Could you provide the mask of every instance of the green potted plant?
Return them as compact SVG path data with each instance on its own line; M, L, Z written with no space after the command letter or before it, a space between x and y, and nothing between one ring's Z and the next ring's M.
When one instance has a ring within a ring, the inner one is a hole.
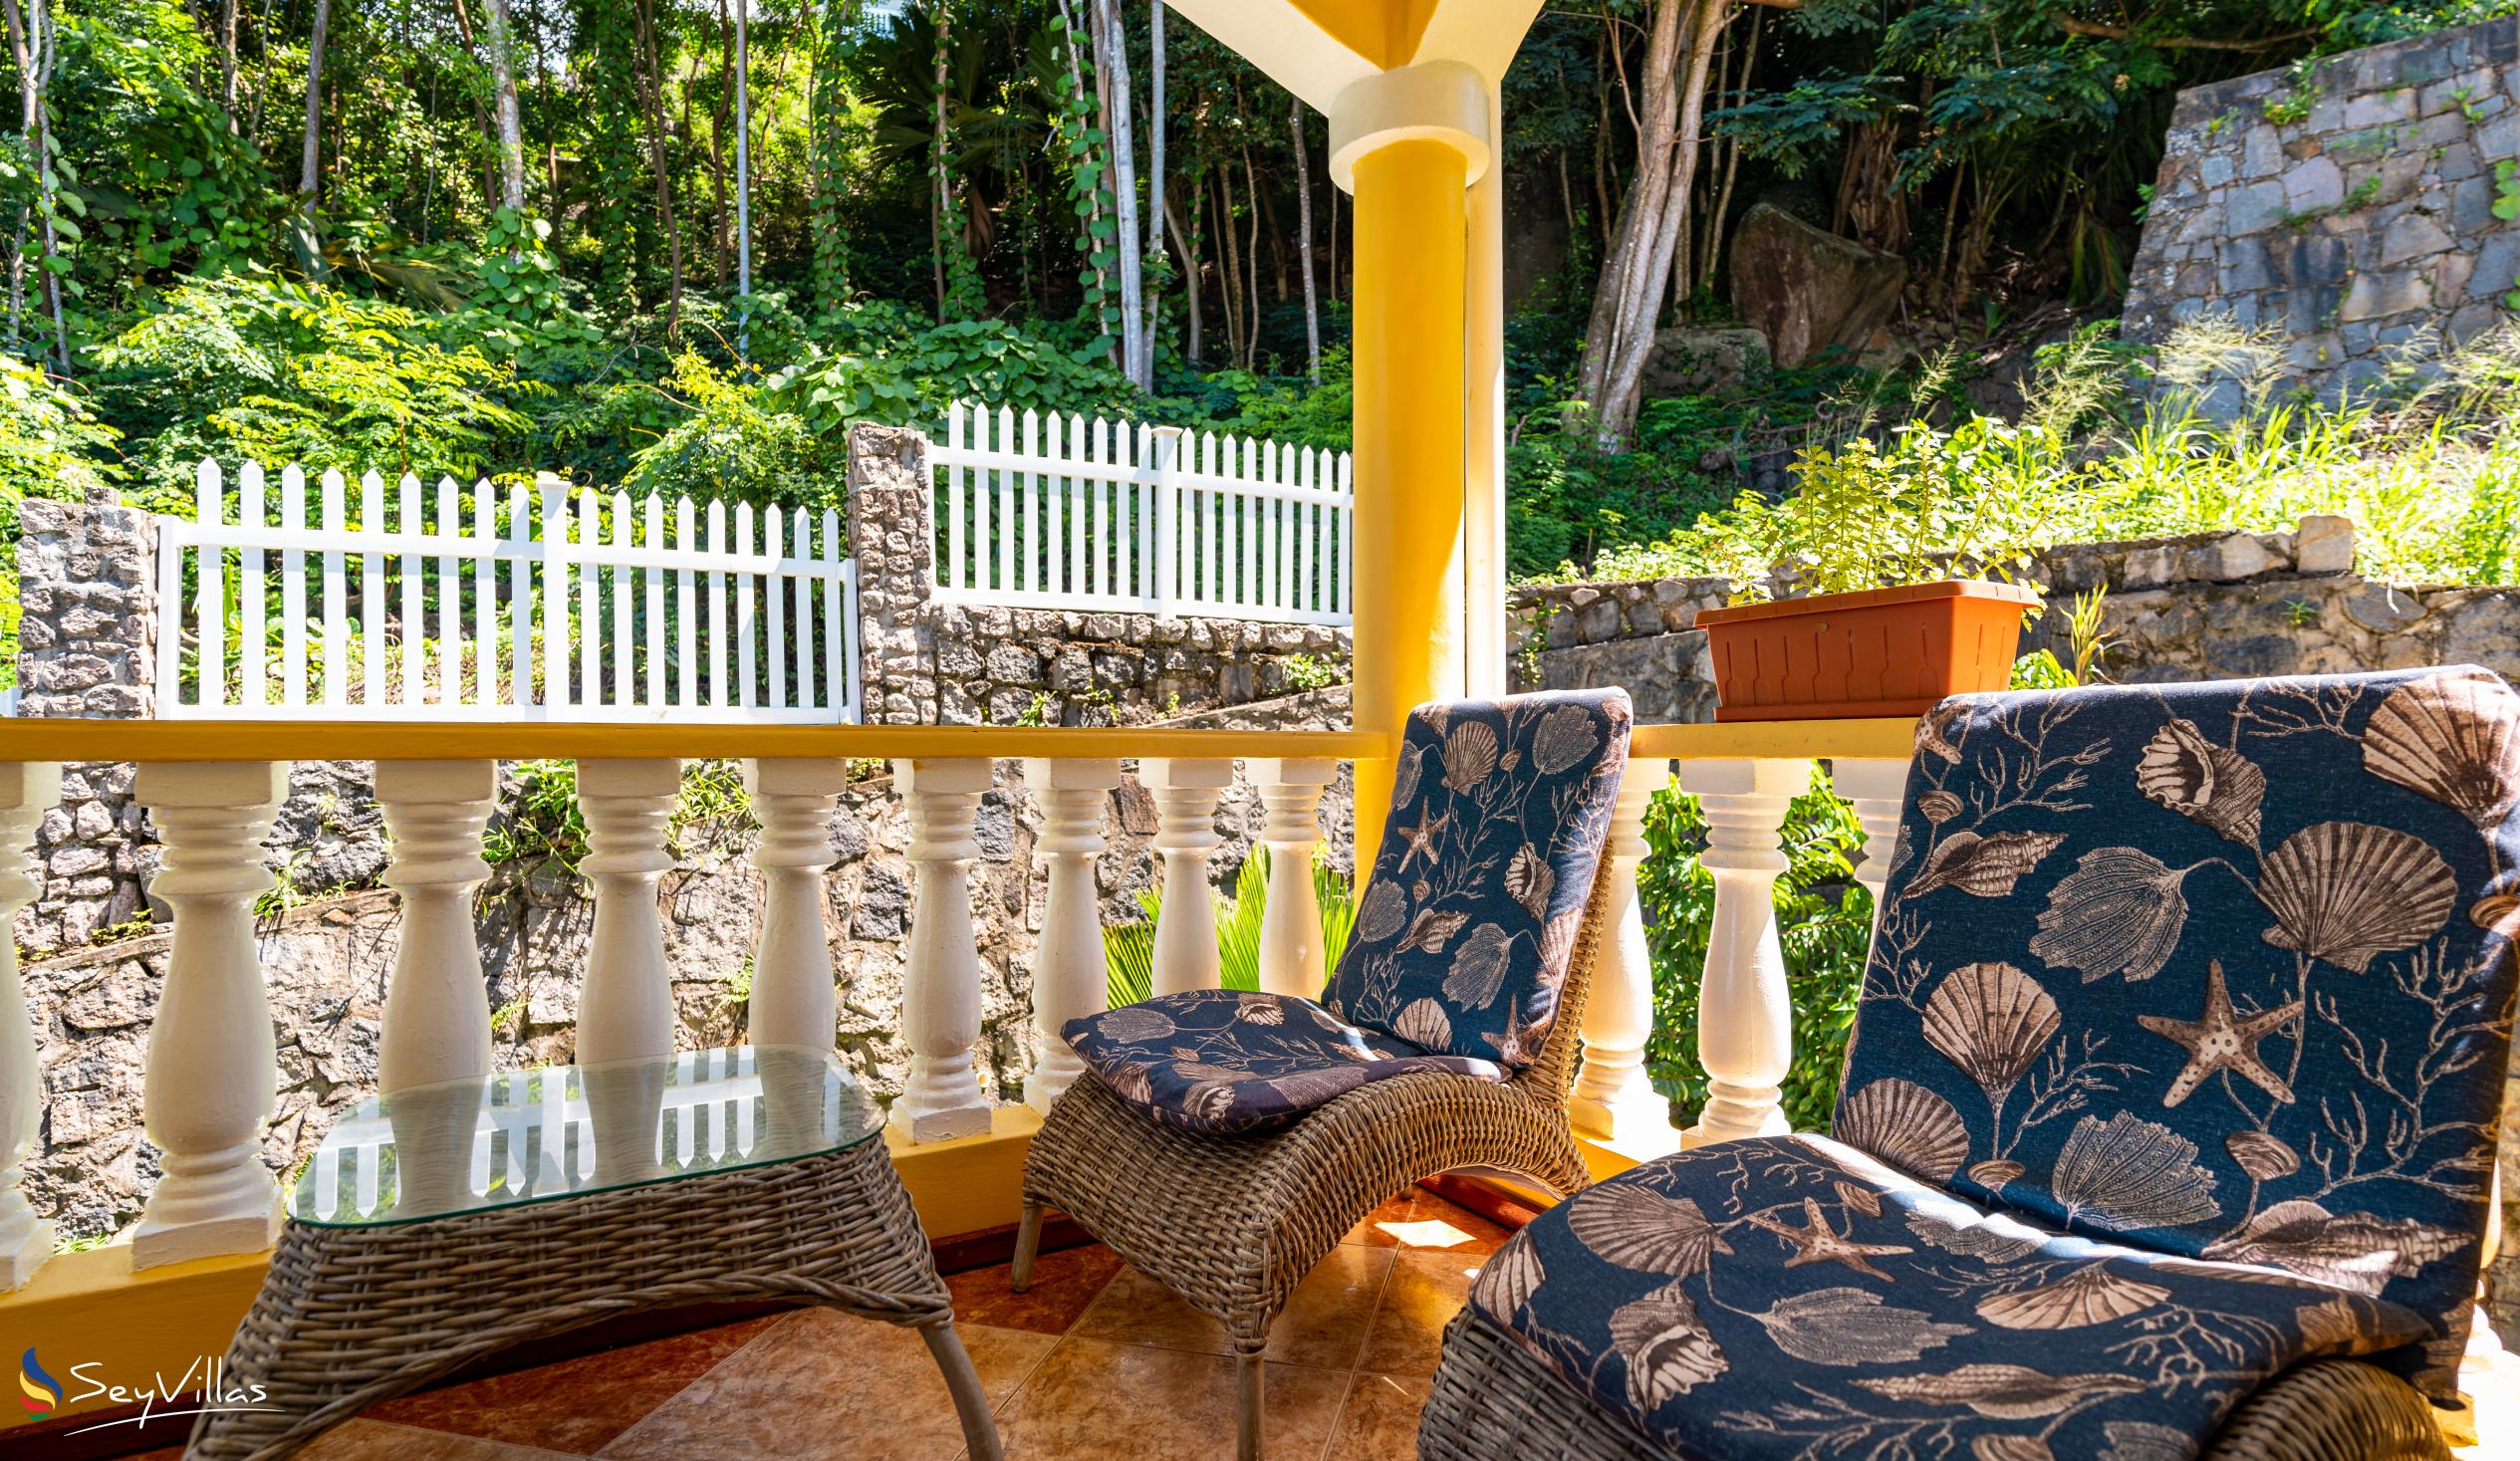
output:
M2004 688L2015 659L2022 622L2041 606L2032 587L1996 579L1952 577L1957 565L2008 576L2044 541L2059 472L2071 472L2054 433L1976 417L1947 432L1920 421L1901 426L1887 447L1860 436L1835 449L1807 450L1797 463L1798 489L1781 503L1746 497L1728 514L1700 525L1717 538L1713 557L1730 568L1738 593L1732 606L1700 611L1694 622L1708 633L1721 721L1913 715L1949 694Z

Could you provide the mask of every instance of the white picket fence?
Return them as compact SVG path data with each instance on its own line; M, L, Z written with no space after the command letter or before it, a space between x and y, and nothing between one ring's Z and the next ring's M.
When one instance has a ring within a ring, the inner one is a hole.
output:
M839 514L600 493L545 476L534 486L386 481L373 471L351 484L336 470L312 481L295 465L280 472L276 492L257 463L240 468L231 498L219 465L199 464L195 520L159 517L158 713L169 718L438 720L717 720L798 723L856 722L860 715L856 561L844 555Z
M1349 454L1171 428L956 403L948 414L946 442L929 448L935 471L936 601L1049 609L1114 609L1346 625L1351 621L1353 488Z

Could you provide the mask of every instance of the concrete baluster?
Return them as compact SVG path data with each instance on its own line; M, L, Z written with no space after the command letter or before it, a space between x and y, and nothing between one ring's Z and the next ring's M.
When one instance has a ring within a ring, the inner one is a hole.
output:
M174 909L172 944L149 1042L142 1106L146 1135L160 1149L162 1174L132 1235L134 1269L269 1248L280 1221L277 1189L261 1159L260 1141L277 1093L275 1036L253 932L254 900L271 885L261 850L287 792L286 765L266 762L145 763L137 769L135 798L148 808L165 853L151 890Z
M1161 995L1219 986L1221 978L1213 898L1207 879L1208 854L1222 842L1213 825L1221 793L1233 783L1231 760L1150 758L1140 762L1139 779L1154 801L1158 817L1154 843L1163 866L1161 903L1152 949L1152 993Z
M31 1016L24 996L14 938L0 938L0 1291L15 1290L28 1282L53 1252L53 1226L38 1217L22 1191L22 1161L42 1122L44 1095ZM0 764L0 930L7 929L19 909L40 893L41 885L28 850L41 816L60 801L60 767L49 763Z
M594 885L595 915L577 1025L576 1062L582 1066L669 1056L674 1048L675 1013L664 949L658 881L673 863L664 833L680 786L680 762L672 759L587 760L579 765L578 795L591 849L580 864Z
M1708 827L1708 845L1700 861L1715 877L1715 905L1700 993L1699 1051L1708 1079L1709 1098L1698 1123L1683 1134L1686 1146L1789 1130L1779 1104L1780 1085L1791 1065L1791 1000L1772 899L1775 879L1789 864L1779 845L1782 822L1791 799L1806 789L1812 766L1807 759L1683 761L1679 775L1682 788L1698 796Z
M1024 764L1025 781L1043 809L1044 825L1039 844L1047 869L1047 895L1033 972L1034 1068L1026 1084L1026 1103L1045 1114L1085 1069L1063 1035L1067 1022L1100 1012L1106 1007L1108 982L1095 862L1106 847L1101 818L1110 792L1121 783L1120 762L1110 759L1028 759Z
M840 758L747 760L742 774L762 831L751 861L764 877L765 900L748 1007L748 1039L753 1045L806 1047L829 1052L835 1045L837 999L827 924L825 875L834 860L830 829L838 797L846 785L846 762Z
M418 1086L485 1077L490 1069L490 1010L472 914L473 893L490 871L481 854L482 838L496 804L496 765L489 761L382 761L376 768L375 793L391 839L391 860L382 879L400 895L402 917L379 1043L379 1089L388 1094Z
M981 1029L981 973L974 931L968 863L979 853L973 831L981 798L992 784L992 763L985 758L896 759L894 783L906 800L912 841L907 854L915 868L915 903L906 952L902 1026L912 1057L906 1089L890 1109L889 1122L913 1140L923 1142L986 1133L991 1125L991 1105L978 1081L971 1054Z
M1609 937L1597 952L1582 1028L1583 1059L1570 1099L1570 1116L1578 1129L1608 1142L1638 1161L1678 1150L1681 1137L1670 1121L1669 1102L1653 1089L1644 1067L1644 1047L1654 1025L1653 981L1638 893L1637 872L1646 852L1642 825L1651 797L1670 782L1665 762L1637 760L1627 766L1615 806L1600 876L1610 878Z
M1857 879L1874 894L1874 933L1878 936L1882 903L1895 851L1910 759L1842 759L1831 762L1832 781L1838 793L1851 802L1865 834L1864 856L1856 871Z
M1250 761L1249 770L1266 812L1261 842L1269 851L1268 890L1259 937L1258 976L1262 991L1305 998L1319 997L1327 974L1320 905L1312 868L1315 852L1320 844L1319 807L1324 790L1336 778L1337 762L1321 758L1267 758Z

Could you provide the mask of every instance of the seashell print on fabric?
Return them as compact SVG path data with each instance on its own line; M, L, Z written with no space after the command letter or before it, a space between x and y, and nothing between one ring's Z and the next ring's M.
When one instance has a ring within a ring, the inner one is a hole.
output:
M2307 1305L2295 1312L2294 1321L2311 1352L2349 1347L2369 1330L2370 1300L2359 1295L2334 1294L2316 1303Z
M1969 1326L1937 1323L1928 1312L1884 1305L1881 1295L1859 1288L1841 1286L1784 1297L1765 1313L1753 1315L1779 1349L1796 1358L1815 1363L1843 1366L1916 1360L1925 1352L1973 1332Z
M2083 1116L2066 1139L2051 1175L2051 1190L2064 1207L2067 1220L2116 1231L2181 1226L2207 1221L2221 1212L2213 1196L2215 1176L2196 1161L2196 1145L2169 1127L2121 1111L2105 1121L2094 1115Z
M1441 785L1456 794L1467 793L1496 769L1499 749L1494 729L1482 721L1466 721L1453 729L1446 738L1442 753L1444 772Z
M2488 674L2440 675L2413 680L2393 690L2369 718L2361 739L2366 770L2464 813L2481 831L2497 829L2520 802L2520 698L2498 678Z
M1126 1006L1107 1014L1101 1023L1101 1032L1115 1042L1134 1044L1150 1042L1170 1038L1178 1031L1175 1022L1161 1011L1139 1006Z
M1918 797L1917 806L1931 825L1939 826L1957 816L1966 809L1960 798L1947 790L1936 788Z
M1612 1343L1626 1363L1628 1392L1631 1403L1645 1413L1725 1372L1730 1364L1681 1286L1673 1284L1614 1311L1608 1323Z
M1970 1448L1971 1461L2056 1461L2055 1453L2046 1440L2031 1434L1982 1434L1971 1439Z
M1470 1302L1491 1315L1507 1319L1519 1313L1539 1289L1546 1277L1538 1245L1527 1242L1509 1242L1488 1259L1471 1285Z
M1914 749L1921 754L1930 754L1956 766L1961 758L1958 749L1947 737L1948 731L1964 718L1967 706L1961 705L1946 709L1930 710L1918 719L1914 734Z
M2022 1163L2008 1159L1989 1159L1972 1164L1967 1170L1968 1177L1992 1191L1998 1191L2006 1184L2021 1177L2026 1170Z
M1121 1066L1104 1075L1103 1079L1113 1094L1125 1100L1141 1105L1149 1104L1152 1098L1149 1071L1145 1065L1132 1063Z
M2299 1157L2292 1147L2279 1138L2263 1131L2244 1130L2231 1133L2225 1139L2226 1150L2245 1173L2260 1182L2275 1180L2290 1175L2299 1169Z
M1606 1184L1589 1189L1570 1201L1568 1230L1593 1254L1616 1267L1678 1278L1706 1272L1712 1254L1733 1252L1693 1199L1675 1198L1634 1184Z
M1239 1002L1235 1016L1240 1022L1263 1026L1282 1026L1285 1019L1284 1007L1274 999L1263 997L1250 997Z
M1392 806L1405 806L1415 802L1425 754L1419 745L1408 743L1403 746L1396 765Z
M2086 984L2117 973L2138 981L2151 978L2167 963L2184 929L2188 908L2181 886L2186 874L2134 848L2101 848L2084 854L2073 871L2058 881L2036 919L2040 931L2028 944L2032 954L2052 967L2079 970Z
M1854 1383L1886 1397L1945 1405L1961 1405L1992 1419L2025 1420L2052 1415L2101 1395L2124 1394L2144 1388L2145 1380L2120 1371L2056 1375L2024 1366L1998 1363L1973 1363L1944 1372L1859 1378Z
M2153 1423L2112 1420L2104 1424L2103 1434L2109 1444L2100 1454L2098 1461L2192 1461L2196 1454L2196 1439L2175 1429Z
M1976 1314L1987 1322L2007 1329L2051 1331L2081 1328L2112 1322L2154 1308L2169 1297L2170 1290L2111 1271L2105 1264L2093 1264L2050 1284L1986 1298L1976 1305Z
M1872 1082L1842 1101L1832 1126L1835 1137L1925 1181L1946 1182L1968 1155L1969 1136L1963 1119L1945 1097L1919 1085L1896 1077Z
M2267 783L2261 769L2235 752L2209 742L2192 722L2174 716L2147 744L2138 764L2137 786L2143 796L2209 828L2230 841L2254 848L2260 832L2260 811Z
M1558 775L1594 754L1601 742L1601 737L1588 710L1576 705L1562 705L1548 711L1542 718L1533 742L1532 759L1538 770L1546 775Z
M2205 1259L2268 1265L2356 1293L2378 1296L2391 1279L2412 1277L2427 1263L2458 1252L2480 1240L2475 1235L2464 1235L2413 1220L2353 1212L2333 1214L2314 1200L2294 1199L2274 1204L2255 1216L2235 1234L2203 1249Z
M2432 937L2449 918L2456 896L2455 879L2439 854L2424 842L2400 831L2358 823L2327 822L2296 832L2266 857L2256 892L2277 921L2261 935L2266 942L2363 974L2377 955L2407 949Z
M2041 858L2065 840L2063 834L2005 833L1986 838L1966 831L1953 834L1932 848L1917 875L1904 887L1901 897L1916 898L1944 887L1956 887L1980 898L2007 897L2020 877L2033 869Z
M1300 1107L1316 1104L1365 1084L1365 1072L1354 1065L1303 1071L1269 1080L1266 1085Z
M1182 1099L1182 1110L1185 1115L1196 1120L1220 1121L1228 1115L1240 1099L1233 1084L1216 1082L1191 1086Z
M1450 1021L1443 1006L1432 998L1420 998L1405 1006L1392 1021L1392 1032L1402 1038L1428 1050L1440 1050L1448 1047L1451 1037Z
M1842 1180L1836 1180L1831 1184L1841 1203L1851 1210L1873 1217L1878 1217L1881 1212L1880 1194L1871 1188Z
M2007 1220L1996 1218L1964 1226L1912 1210L1906 1216L1906 1226L1919 1240L1943 1251L1997 1265L2013 1262L2036 1252L2042 1244L2038 1237L2001 1230L1998 1224Z
M1922 1011L1921 1028L1925 1041L1979 1085L1998 1103L2035 1061L2062 1021L2058 1007L2042 986L2023 970L2002 962L1978 962L1955 969L1938 984Z
M1400 945L1402 950L1419 949L1432 953L1441 953L1446 942L1470 919L1466 911L1428 908L1421 910L1410 926Z
M2468 918L2473 925L2506 939L2520 936L2520 895L2506 892L2487 895L2472 903L2468 910Z
M1457 949L1452 969L1442 984L1443 996L1457 1007L1483 1010L1494 1002L1502 987L1509 962L1511 936L1495 923L1481 923L1474 928Z
M1526 842L1518 848L1506 866L1505 883L1507 893L1535 919L1545 919L1550 899L1556 884L1556 873L1542 855L1536 845Z
M1379 877L1371 880L1360 902L1354 937L1367 942L1379 942L1399 932L1407 921L1408 901L1406 892L1390 878Z

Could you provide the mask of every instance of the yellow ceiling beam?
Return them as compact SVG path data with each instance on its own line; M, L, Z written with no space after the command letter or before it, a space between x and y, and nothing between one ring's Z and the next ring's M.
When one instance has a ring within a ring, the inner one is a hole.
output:
M1172 8L1325 115L1331 114L1342 90L1368 76L1428 61L1444 60L1465 63L1491 83L1501 77L1541 8L1542 0L1172 0Z

